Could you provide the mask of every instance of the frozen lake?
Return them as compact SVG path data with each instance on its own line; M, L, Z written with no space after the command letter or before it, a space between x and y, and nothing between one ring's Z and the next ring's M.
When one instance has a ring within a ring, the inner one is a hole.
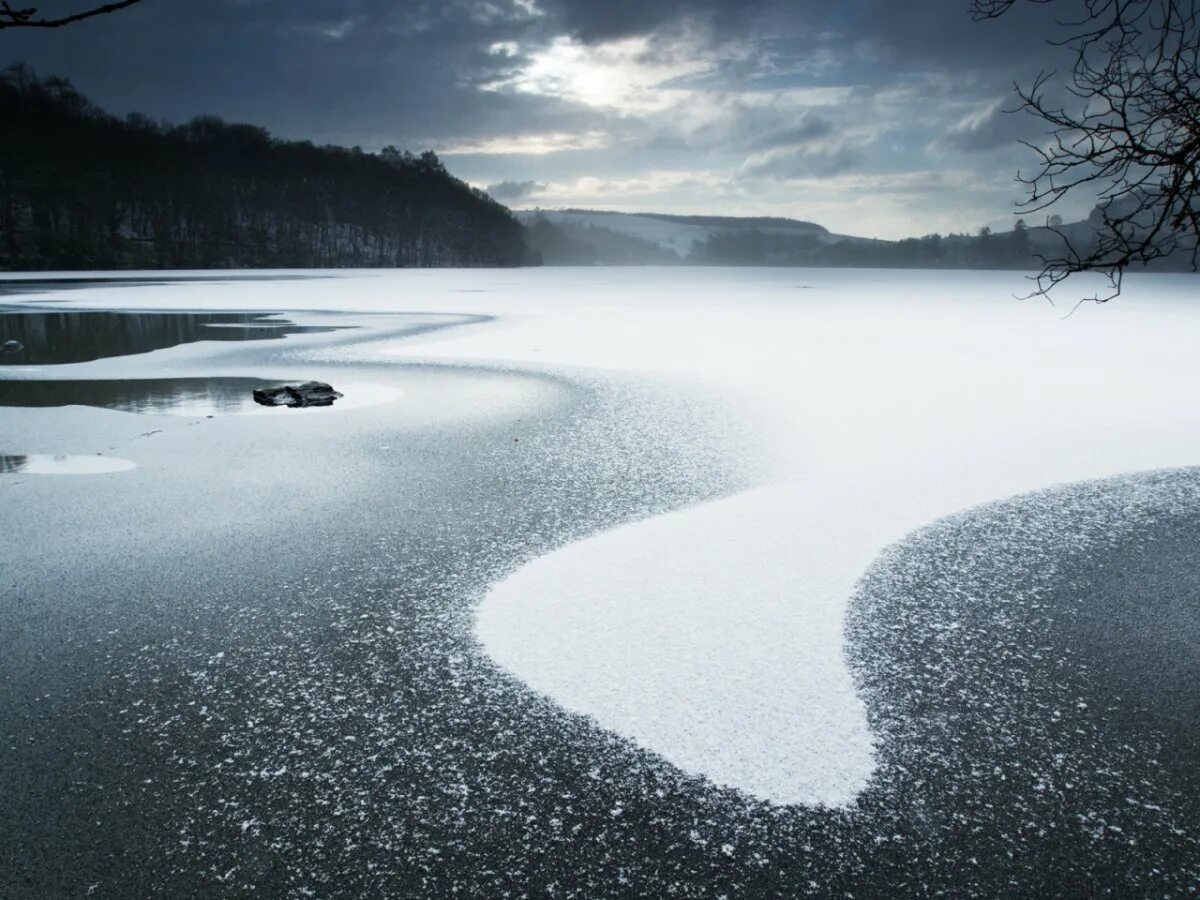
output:
M1012 297L1029 288L1018 273L900 271L601 268L333 273L241 281L236 273L58 285L40 275L0 298L0 340L18 336L26 350L0 357L0 455L0 516L7 539L0 621L15 647L0 667L0 719L13 722L11 755L0 763L0 795L8 797L0 894L36 896L92 888L101 896L267 884L279 896L488 894L755 896L881 892L918 883L959 896L1098 890L1179 895L1199 886L1200 578L1192 552L1200 521L1200 310L1194 276L1131 276L1120 301L1076 311ZM347 394L331 408L245 416L254 385L318 379ZM30 460L102 459L70 477L42 478Z

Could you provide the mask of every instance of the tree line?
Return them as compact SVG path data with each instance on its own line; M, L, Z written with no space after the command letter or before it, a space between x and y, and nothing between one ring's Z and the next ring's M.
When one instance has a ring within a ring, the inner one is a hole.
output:
M694 243L689 260L708 264L952 268L1030 268L1034 265L1036 250L1028 229L1021 225L1012 232L997 234L985 227L977 234L933 234L894 241L863 239L830 240L819 235L798 235L753 229L712 233L706 241Z
M203 116L181 126L160 123L138 114L121 119L100 110L64 79L39 77L19 64L0 73L0 266L4 269L512 266L527 262L523 230L507 209L448 173L432 151L417 156L388 147L379 153L279 139L258 127Z
M1064 224L1059 215L1048 216L1046 225L1030 227L1020 219L1012 231L994 232L986 226L974 234L961 233L937 234L894 240L844 238L835 240L817 235L797 235L756 229L718 232L693 244L688 262L721 265L772 265L912 268L1011 269L1042 270L1048 259L1058 259L1069 253L1094 254L1102 264L1110 259L1095 250L1103 241L1109 206L1097 206L1085 222ZM1182 251L1140 262L1140 267L1163 271L1186 271L1192 269L1192 254Z

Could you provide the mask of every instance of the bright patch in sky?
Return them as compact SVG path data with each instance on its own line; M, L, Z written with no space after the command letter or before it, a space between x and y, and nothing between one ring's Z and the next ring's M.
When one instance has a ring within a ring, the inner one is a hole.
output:
M540 156L559 152L600 148L606 144L605 135L601 132L522 134L495 137L456 145L441 151L447 155L521 155Z
M589 45L565 36L560 36L546 46L532 51L525 66L512 76L486 86L491 90L509 89L524 93L551 96L591 106L608 108L621 113L648 113L664 109L675 102L675 92L667 85L671 80L708 71L712 63L701 57L687 55L685 42L676 45L668 52L651 46L649 38L642 36ZM493 51L512 56L515 44L493 44Z

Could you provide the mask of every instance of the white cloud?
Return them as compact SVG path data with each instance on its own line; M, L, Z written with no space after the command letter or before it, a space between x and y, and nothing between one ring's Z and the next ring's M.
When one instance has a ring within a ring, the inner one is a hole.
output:
M479 155L527 155L540 156L555 153L601 148L607 143L603 132L594 131L582 133L534 133L497 136L453 145L439 151L443 156Z
M354 29L357 24L355 20L349 18L344 20L321 27L320 30L322 34L331 39L340 40L349 35Z
M955 153L989 151L1014 145L1017 141L1035 136L1036 128L1030 117L1013 109L1015 104L1011 98L1000 97L976 106L946 129L929 147L936 153Z
M713 63L699 54L688 52L689 44L685 38L668 44L654 43L644 35L594 44L583 44L567 36L558 36L547 45L528 51L525 65L509 76L485 85L484 90L509 91L546 96L626 114L644 114L662 110L676 102L687 91L670 85L674 80L708 71ZM506 55L515 56L516 52L504 47Z
M446 152L467 157L470 176L484 184L538 182L538 204L622 210L789 216L821 222L838 232L896 238L934 231L969 230L1004 217L1020 194L1012 189L1012 169L997 170L997 163L1014 155L1000 141L995 87L934 72L909 74L882 84L860 83L852 75L853 52L841 66L833 57L808 60L786 56L786 43L761 35L718 44L686 26L672 31L587 43L561 34L537 43L522 38L495 42L487 50L512 68L482 87L487 92L547 103L546 110L574 110L590 123L586 131L572 133L561 127L458 144ZM950 133L971 141L996 143L988 172L961 161L940 169L947 143L934 137ZM536 167L520 165L520 155L542 157Z

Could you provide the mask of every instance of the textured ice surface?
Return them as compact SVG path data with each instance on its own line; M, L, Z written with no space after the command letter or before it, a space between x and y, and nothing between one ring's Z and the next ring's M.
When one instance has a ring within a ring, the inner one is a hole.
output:
M778 273L760 273L734 285L688 283L686 301L670 283L654 301L639 292L640 309L612 285L609 303L573 305L538 317L437 341L440 352L655 372L719 385L742 409L757 409L774 450L780 486L739 498L736 515L724 522L721 505L675 514L659 528L632 528L561 551L496 586L481 607L479 636L498 661L536 688L691 771L773 802L848 805L871 772L871 740L862 703L845 668L840 626L855 582L877 554L915 528L970 506L1057 483L1196 462L1200 417L1187 413L1186 384L1200 373L1190 348L1197 314L1173 305L1168 292L1157 303L1133 293L1111 319L1092 309L1065 322L1057 310L999 294L1004 276L949 278L805 273L814 287L799 292ZM678 644L717 647L700 682L694 654L674 652ZM742 617L748 604L756 610L757 630L748 634ZM777 561L767 548L791 546Z
M93 475L127 471L136 467L134 462L127 460L99 455L37 454L0 454L0 474L49 475Z
M536 560L494 588L479 613L477 633L495 659L568 708L589 714L684 769L776 802L840 806L853 799L871 773L873 761L866 720L842 658L828 649L841 647L841 600L853 587L810 552L804 490L788 485L766 488L626 526L571 545Z
M483 644L510 671L576 711L693 771L775 802L848 803L869 771L871 737L845 665L840 626L853 585L880 551L921 525L970 506L1059 483L1198 462L1200 419L1192 397L1200 376L1193 278L1164 276L1132 279L1120 303L1062 318L1062 310L1011 298L1028 288L1018 273L562 269L541 271L356 273L345 280L229 285L177 284L170 289L173 302L196 308L329 309L487 316L454 330L413 335L377 350L403 360L500 363L555 372L619 370L721 391L734 411L755 418L769 446L778 486L736 499L734 522L719 521L721 506L700 507L561 551L494 587L479 611ZM667 651L615 657L624 645L647 647L650 634L692 647L726 644L709 671L712 688L698 689L692 656ZM748 597L767 611L754 634L772 634L770 642L724 642L727 635L744 633ZM744 735L787 722L786 753L764 754L765 743ZM98 306L144 302L135 291L100 289L79 299ZM795 547L784 568L759 562L783 541ZM728 684L751 659L758 682L742 691ZM605 454L606 436L597 434L578 459ZM619 575L632 589L615 602L605 586ZM703 562L704 579L666 560ZM645 610L679 610L649 623ZM540 611L580 605L570 616ZM820 641L808 631L818 621L826 628ZM646 709L650 685L659 708ZM811 679L797 690L798 670Z

